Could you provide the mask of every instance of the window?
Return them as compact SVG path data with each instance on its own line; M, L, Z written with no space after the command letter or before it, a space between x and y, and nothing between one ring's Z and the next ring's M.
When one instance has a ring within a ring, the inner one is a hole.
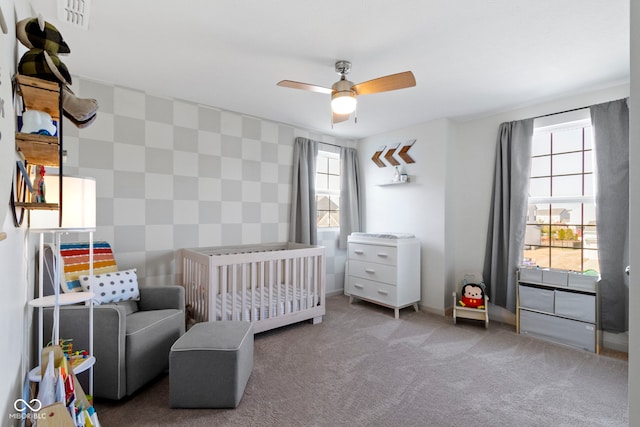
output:
M340 223L339 218L340 175L340 159L338 153L334 153L319 151L317 156L316 177L316 196L317 218L317 227L327 228L330 227L339 227Z
M523 264L528 265L585 272L590 270L599 271L597 229L595 210L595 190L594 155L592 143L592 129L589 119L558 125L536 128L533 135L532 154L528 207L523 255Z

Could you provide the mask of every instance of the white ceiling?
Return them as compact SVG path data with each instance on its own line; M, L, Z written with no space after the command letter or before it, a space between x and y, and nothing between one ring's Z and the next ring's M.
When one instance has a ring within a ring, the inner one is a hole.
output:
M58 27L71 49L71 55L61 58L72 74L147 91L155 95L173 97L289 124L345 138L359 138L444 117L465 119L568 95L629 82L629 0L268 0L189 0L92 0L88 32L59 21L54 0L31 0L32 8ZM341 58L353 62L349 79L357 83L389 74L410 70L416 75L417 87L359 97L358 122L339 123L331 129L329 95L278 87L276 82L287 79L329 87L338 79L333 64Z

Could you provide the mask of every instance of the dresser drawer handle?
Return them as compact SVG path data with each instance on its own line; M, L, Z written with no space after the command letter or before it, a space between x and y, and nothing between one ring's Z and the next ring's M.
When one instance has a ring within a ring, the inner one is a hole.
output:
M365 252L362 250L354 250L354 253L358 255L361 255Z
M357 284L354 284L354 287L359 289L363 289L364 287L363 285L359 284L355 283Z
M388 254L386 253L378 253L377 256L383 258L387 258L388 256Z
M378 290L378 292L379 294L387 296L388 294L388 292L383 290Z
M370 268L368 268L364 270L366 271L364 272L371 274L375 274L375 270Z

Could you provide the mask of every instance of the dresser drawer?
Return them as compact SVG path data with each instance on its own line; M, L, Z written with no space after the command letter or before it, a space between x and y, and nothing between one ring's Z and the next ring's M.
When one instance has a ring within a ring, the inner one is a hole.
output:
M365 279L359 277L349 276L348 281L348 290L350 295L374 301L393 306L397 304L397 287L386 284Z
M348 255L350 260L358 260L390 265L397 265L397 247L375 245L371 245L355 243L349 243L348 248L349 253Z
M397 268L393 266L355 260L349 260L349 276L355 276L369 280L395 285L397 278Z

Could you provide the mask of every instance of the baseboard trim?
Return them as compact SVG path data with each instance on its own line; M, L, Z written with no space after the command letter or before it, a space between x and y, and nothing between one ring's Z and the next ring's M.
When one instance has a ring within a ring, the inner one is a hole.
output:
M621 352L628 353L629 348L629 344L628 339L629 339L628 332L620 333L615 333L603 331L602 334L602 346L605 348Z
M447 310L442 311L444 310L434 308L419 304L419 309L424 312L433 314L441 316L451 316L452 310L453 309Z

